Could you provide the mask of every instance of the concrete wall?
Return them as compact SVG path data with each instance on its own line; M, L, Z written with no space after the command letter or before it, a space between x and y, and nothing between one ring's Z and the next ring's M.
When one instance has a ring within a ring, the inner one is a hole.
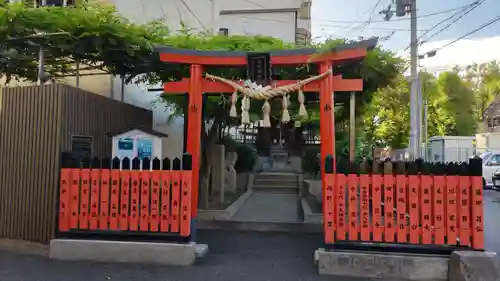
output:
M302 3L306 2L310 4L310 0L293 0L273 1L255 0L251 1L239 0L207 0L201 6L198 0L172 0L168 1L160 0L137 1L123 0L105 0L108 2L114 4L121 13L133 22L144 23L153 20L163 20L174 31L180 30L182 22L194 31L208 31L216 33L221 28L230 28L230 34L257 34L273 36L289 42L295 42L296 27L311 30L309 6ZM225 13L241 11L246 14L233 14L227 17ZM276 10L277 15L265 14L271 10ZM301 21L297 22L295 12Z
M296 12L276 12L274 13L245 13L225 14L221 15L219 24L220 28L227 28L229 32L229 35L245 35L252 34L270 36L282 39L287 42L294 42L296 35Z

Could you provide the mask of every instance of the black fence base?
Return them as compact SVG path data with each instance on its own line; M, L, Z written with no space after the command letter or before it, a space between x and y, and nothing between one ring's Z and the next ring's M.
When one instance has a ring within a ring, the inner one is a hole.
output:
M326 245L326 249L331 250L336 250L374 252L381 252L405 254L416 254L439 255L449 255L455 251L484 251L482 250L476 250L469 247L465 247L445 245L398 244L365 242L359 241L336 241L335 243Z
M191 242L191 236L183 237L176 233L162 233L140 232L118 231L86 231L78 230L80 231L57 232L55 236L56 239L75 239L98 240L113 241L136 242L145 242L168 243L187 243Z

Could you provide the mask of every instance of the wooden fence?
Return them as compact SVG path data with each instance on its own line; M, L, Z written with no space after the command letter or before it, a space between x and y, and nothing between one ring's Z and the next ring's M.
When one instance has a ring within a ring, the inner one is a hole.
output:
M325 170L324 217L325 242L332 245L341 244L364 244L360 242L371 242L371 244L401 246L399 245L457 248L464 247L480 250L484 248L482 159L471 159L469 163L432 164L423 162L372 164L359 165L339 162L334 173L333 157L326 157Z
M156 158L152 160L135 158L131 161L127 157L122 160L117 158L87 159L76 161L67 154L63 157L60 179L57 237L81 237L86 238L93 237L117 239L119 237L127 239L160 237L164 240L167 236L175 238L189 237L191 233L191 193L192 159L190 154L184 154L182 160L177 158L172 161L166 158L162 161Z

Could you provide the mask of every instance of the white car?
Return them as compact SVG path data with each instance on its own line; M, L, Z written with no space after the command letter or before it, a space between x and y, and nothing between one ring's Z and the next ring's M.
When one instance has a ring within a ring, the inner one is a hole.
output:
M483 166L482 172L484 185L486 187L493 187L493 175L494 175L496 171L500 169L500 151L489 151L478 155L482 158Z

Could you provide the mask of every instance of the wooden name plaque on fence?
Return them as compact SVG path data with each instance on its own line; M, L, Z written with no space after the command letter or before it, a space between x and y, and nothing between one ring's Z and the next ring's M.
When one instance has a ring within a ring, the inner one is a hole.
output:
M435 163L414 162L376 163L350 164L339 161L336 166L338 173L334 173L333 157L329 156L325 161L325 173L324 220L325 240L327 244L358 242L371 242L375 244L392 244L425 245L449 247L467 247L480 250L484 249L483 196L482 164L480 159L471 159L469 163Z
M192 160L191 155L183 154L182 160L177 158L172 161L168 158L161 160L156 158L152 160L135 158L131 160L127 158L121 159L83 159L79 161L72 158L71 154L63 153L60 177L58 222L57 233L78 233L84 236L88 234L140 234L144 236L148 234L166 234L187 237L191 235L191 194Z

